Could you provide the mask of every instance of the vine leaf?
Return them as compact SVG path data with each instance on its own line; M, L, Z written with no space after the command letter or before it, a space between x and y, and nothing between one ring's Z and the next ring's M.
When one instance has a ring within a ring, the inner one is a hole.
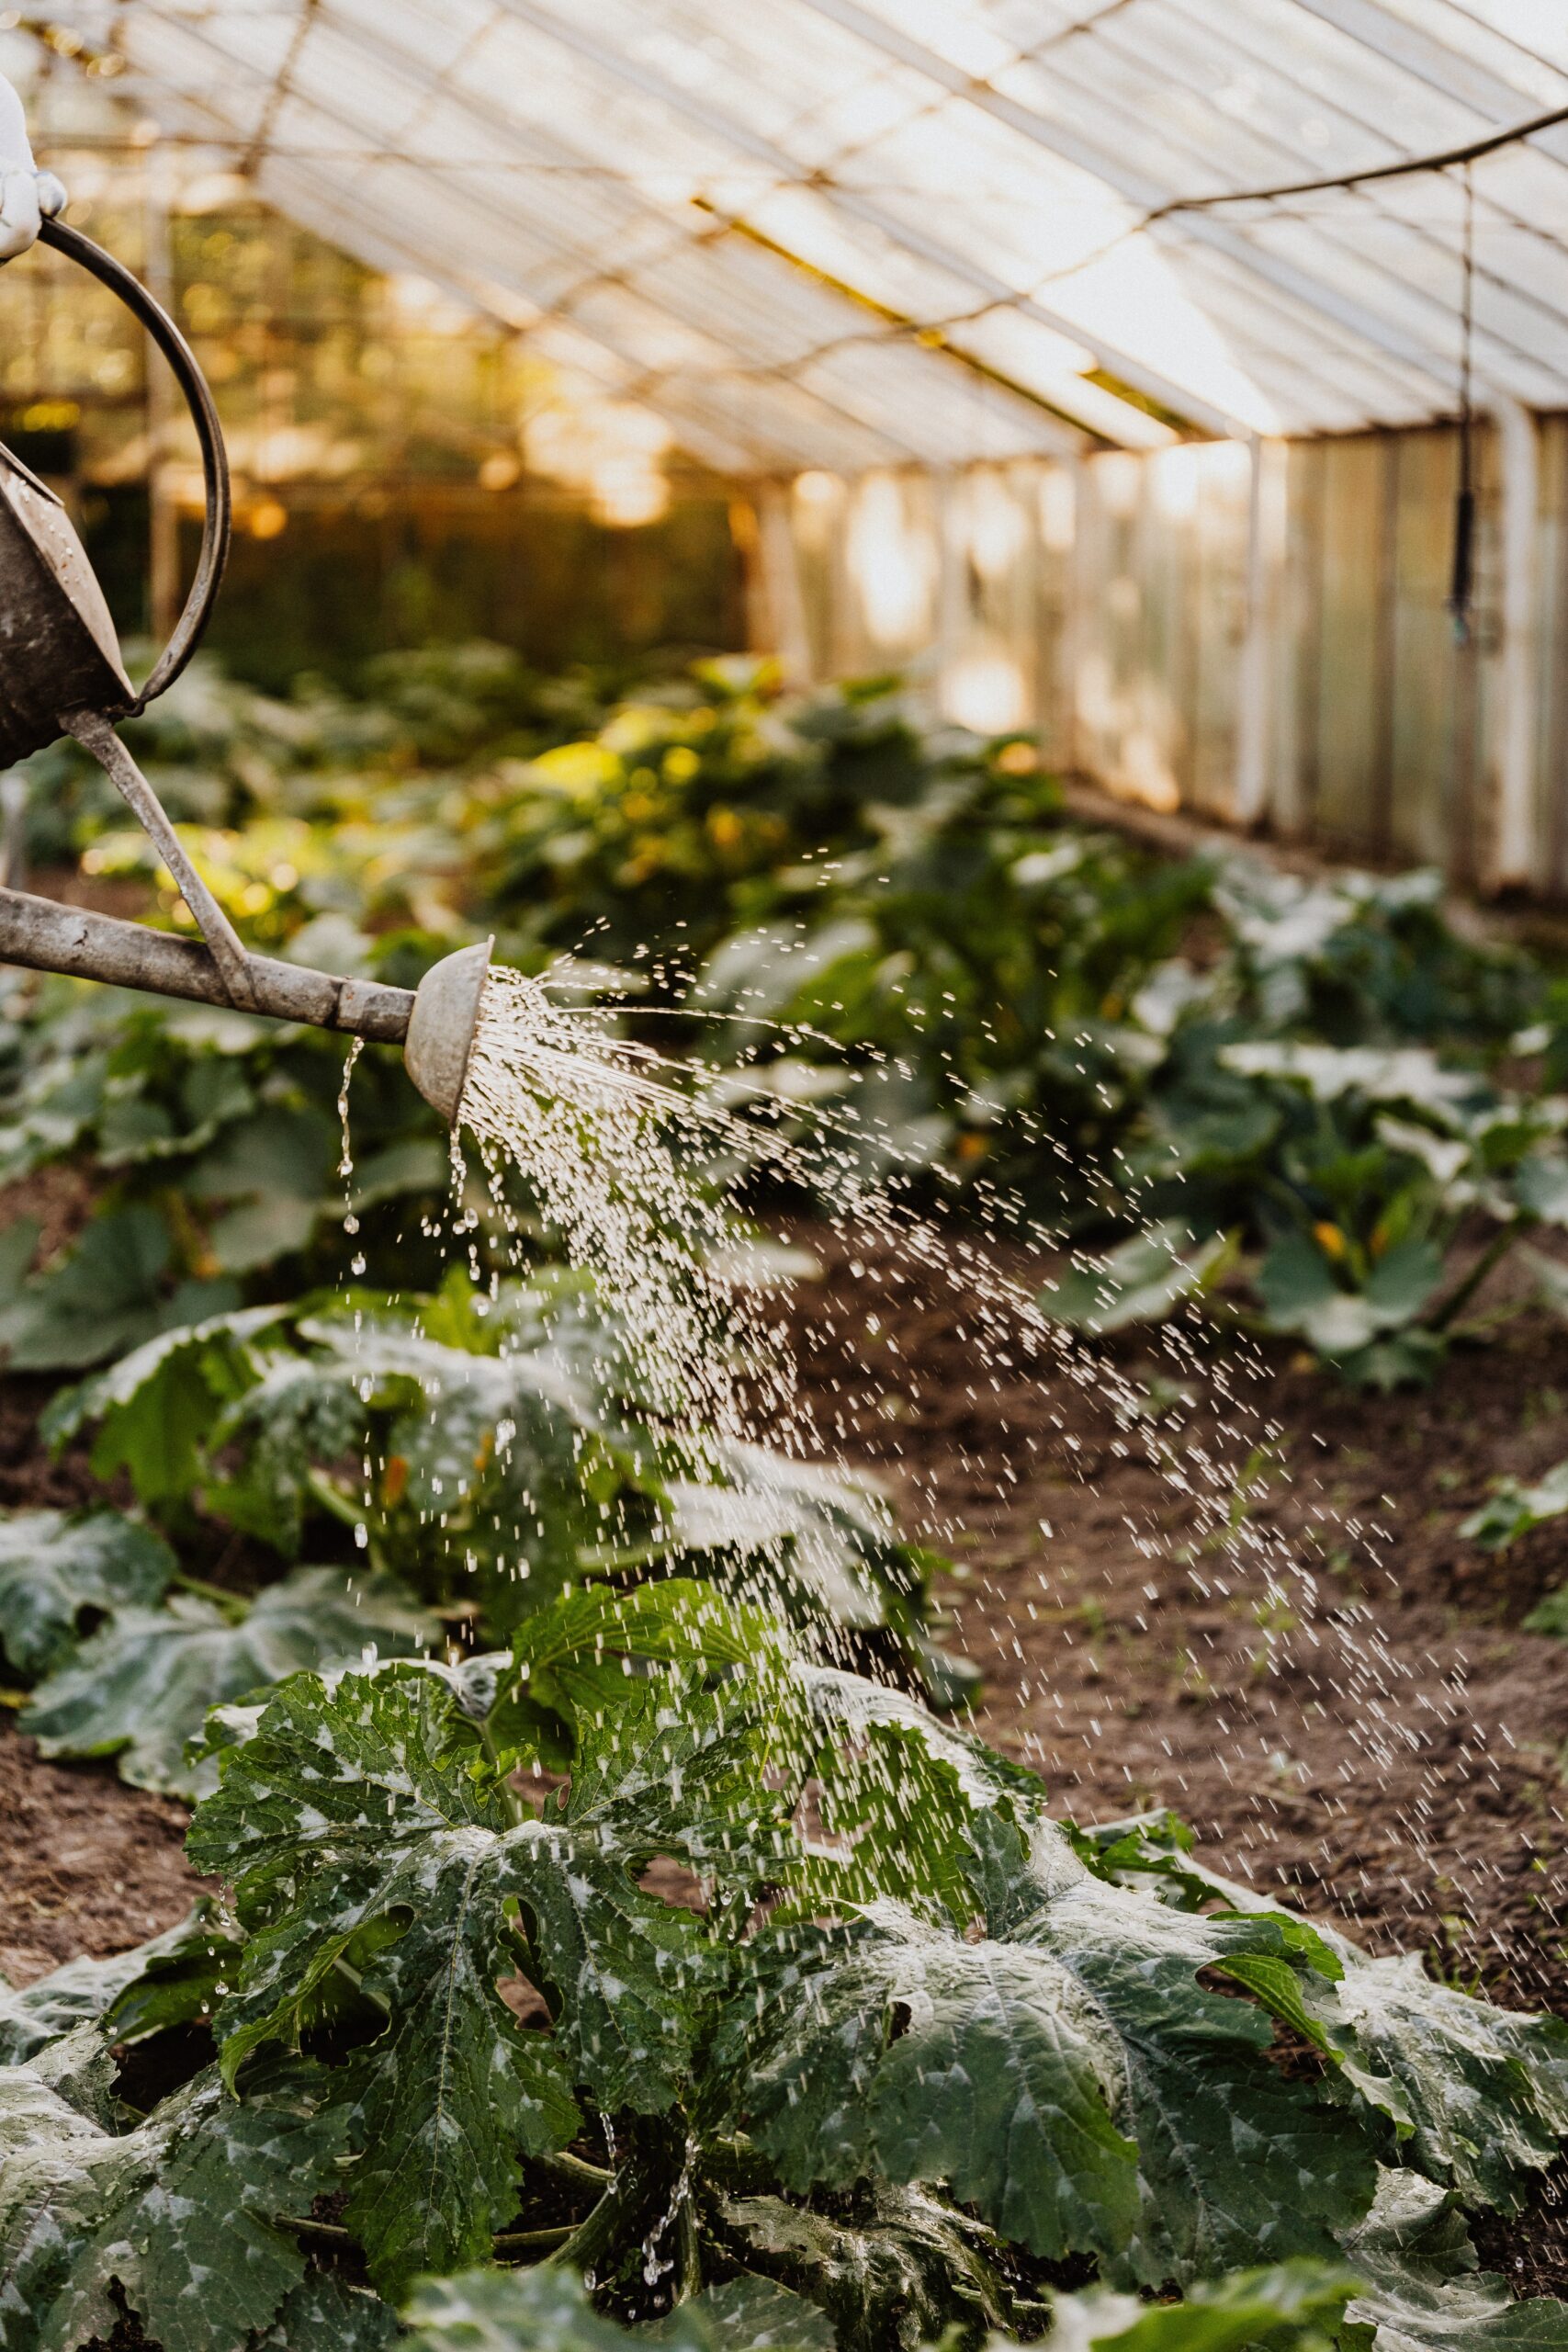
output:
M699 2294L664 2320L632 2332L594 2311L581 2279L568 2269L547 2267L520 2272L489 2269L423 2283L405 2314L412 2328L409 2352L631 2352L640 2345L658 2346L664 2352L833 2352L835 2337L821 2312L803 2298L757 2277L744 2277Z
M0 2338L8 2352L72 2352L89 2338L109 2339L119 2322L117 2290L164 2352L243 2352L254 2331L266 2327L304 2271L304 2259L277 2216L298 2211L333 2183L343 2118L316 2111L317 2070L294 2068L242 2103L230 2096L210 2068L129 2134L117 2138L74 2111L28 2067L0 2071Z
M0 1646L14 1667L28 1675L44 1674L62 1664L76 1645L85 1612L106 1613L130 1606L152 1607L161 1600L177 1565L172 1549L155 1532L116 1511L101 1510L76 1517L45 1510L0 1518Z
M1345 2313L1351 2327L1376 2327L1375 2352L1563 2352L1568 2346L1568 2304L1547 2297L1515 2301L1506 2278L1481 2270L1453 2195L1409 2170L1383 2172L1371 2212L1344 2237L1346 2256L1362 2288Z
M288 1316L288 1306L243 1308L162 1331L87 1380L56 1394L40 1419L40 1434L57 1451L89 1424L98 1425L90 1462L94 1475L107 1481L121 1470L128 1473L141 1504L183 1503L199 1476L202 1446L221 1404L257 1378L259 1361L252 1345Z
M125 1952L107 1959L75 1958L20 1992L0 1986L0 2065L17 2066L79 2026L113 2012L116 2039L128 2041L191 2015L190 1992L200 1977L214 1984L233 1947L216 1901L204 1895L175 1927ZM173 2009L177 1984L185 1994L177 2016Z
M829 2215L768 2194L725 2199L720 2216L727 2245L760 2272L808 2288L834 2321L839 2352L913 2352L958 2330L965 2340L976 2331L1032 2319L1035 2332L1047 2314L1042 2305L1028 2305L1004 2284L1005 2256L991 2232L926 2188L875 2182L857 2196L852 2211Z
M1376 2184L1372 2149L1363 2125L1269 2064L1270 2020L1258 2006L1201 1986L1199 1971L1272 1963L1255 1989L1284 2008L1275 1977L1337 1967L1309 1930L1270 1915L1200 1919L1105 1884L1077 1860L1064 1833L1041 1819L1025 1834L998 1813L976 1811L967 1825L975 1899L987 1930L976 1939L896 1903L874 1903L846 1927L787 1931L759 1951L756 2001L735 2003L721 2032L719 2064L737 2086L737 2105L789 2188L845 2185L878 2167L893 2180L940 2180L1005 2234L1053 2260L1076 2250L1096 2253L1112 2283L1156 2285L1292 2253L1333 2259L1336 2231L1366 2211Z
M700 1965L702 1932L694 1919L638 1891L635 1875L661 1846L662 1811L636 1775L608 1774L599 1795L542 1819L517 1819L503 1783L447 1737L454 1694L435 1677L346 1675L330 1693L317 1678L299 1675L275 1694L251 1740L225 1752L220 1788L197 1813L187 1849L197 1868L233 1877L241 1921L252 1934L238 1986L218 2019L228 2080L265 2041L294 2042L320 2011L335 1971L350 1969L388 2022L348 2066L359 2160L349 2212L378 2284L393 2291L420 2271L448 2268L480 2256L514 2206L520 2155L562 2148L581 2126L573 2090L586 2088L604 2106L664 2112L690 2074L694 2024L691 1985ZM553 2017L548 2031L521 2029L496 1987L521 1969L546 1992Z
M185 1752L211 1707L256 1690L302 1668L358 1657L369 1644L395 1652L415 1649L434 1638L437 1627L390 1578L367 1574L352 1581L338 1568L302 1568L229 1614L208 1600L177 1593L163 1609L126 1608L97 1630L68 1664L38 1687L21 1722L49 1757L120 1756L120 1775L136 1786L187 1796L212 1783L213 1765L189 1766Z
M1184 2301L1154 2305L1105 2289L1055 2299L1052 2333L1064 2347L1099 2346L1109 2352L1329 2352L1333 2344L1348 2340L1340 2334L1345 2308L1358 2282L1344 2267L1298 2259L1197 2284Z
M1405 2157L1435 2178L1450 2183L1464 2200L1517 2211L1524 2200L1529 2177L1551 2165L1568 2129L1568 2026L1554 2017L1510 2013L1428 1980L1417 1954L1373 1960L1353 1953L1338 1984L1312 2002L1350 2081L1408 2133Z
M349 2286L331 2272L312 2270L286 2296L276 2321L256 2340L253 2352L389 2352L402 2338L395 2313L377 2295Z

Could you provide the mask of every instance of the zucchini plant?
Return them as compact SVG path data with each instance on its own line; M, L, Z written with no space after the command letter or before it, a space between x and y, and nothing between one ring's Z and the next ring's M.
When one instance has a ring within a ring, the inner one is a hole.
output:
M1086 1832L1050 1817L1034 1779L886 1687L801 1658L782 1626L686 1578L621 1593L581 1588L523 1622L505 1654L292 1677L254 1704L218 1710L204 1739L220 1777L192 1822L190 1857L230 1888L229 1901L126 1962L13 1996L0 2022L27 2056L0 2075L0 2336L8 2352L72 2352L129 2315L167 2352L241 2352L310 2323L312 2347L372 2343L401 2305L425 2346L615 2344L611 2321L675 2344L795 2343L863 2352L1045 2330L1061 2288L1191 2293L1229 2272L1283 2265L1269 2279L1196 2299L1224 2342L1312 2325L1381 2331L1385 2348L1568 2344L1568 2310L1476 2278L1464 2213L1520 2208L1568 2129L1568 2027L1490 2007L1211 1877L1165 1820Z

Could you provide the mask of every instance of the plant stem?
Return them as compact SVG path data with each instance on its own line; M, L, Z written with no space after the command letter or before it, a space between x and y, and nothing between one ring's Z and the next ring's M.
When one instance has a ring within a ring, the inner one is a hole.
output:
M1435 1331L1445 1330L1483 1283L1488 1274L1516 1243L1524 1228L1522 1223L1515 1222L1502 1227L1450 1295L1428 1318L1428 1328Z
M608 2168L591 2163L567 2151L548 2154L528 2160L542 2169L555 2173L561 2178L585 2186L592 2186L603 2192L615 2177Z
M561 2245L572 2235L575 2225L569 2223L542 2229L497 2233L492 2240L492 2248L496 2258L534 2254L543 2256Z
M171 1577L172 1584L177 1589L207 1600L218 1608L232 1625L242 1623L249 1614L253 1604L247 1597L233 1593L177 1568Z

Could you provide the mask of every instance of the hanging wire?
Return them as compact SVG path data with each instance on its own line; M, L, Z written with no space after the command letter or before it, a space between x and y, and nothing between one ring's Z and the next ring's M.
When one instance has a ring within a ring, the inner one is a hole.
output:
M1474 272L1474 198L1472 164L1468 158L1463 164L1464 188L1461 335L1459 476L1449 608L1453 619L1456 641L1462 646L1471 640L1472 619L1475 508L1473 381Z

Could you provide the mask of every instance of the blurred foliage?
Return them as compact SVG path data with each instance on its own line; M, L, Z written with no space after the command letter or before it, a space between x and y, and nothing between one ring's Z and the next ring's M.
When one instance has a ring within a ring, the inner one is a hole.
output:
M850 1131L864 1168L920 1187L970 1185L1073 1253L1047 1304L1090 1333L1179 1312L1195 1297L1302 1341L1352 1379L1389 1385L1429 1374L1492 1265L1525 1233L1568 1218L1561 1069L1568 1067L1568 991L1524 955L1470 944L1445 922L1436 876L1295 878L1236 853L1170 861L1072 819L1026 741L921 729L894 679L789 696L760 659L707 660L671 678L583 669L546 679L507 649L479 643L378 658L349 691L307 677L285 699L257 694L203 663L133 729L137 748L215 890L255 944L331 967L412 982L439 952L492 927L502 956L532 971L573 956L621 995L628 1024L715 1066L717 1093L795 1135ZM104 1351L175 1311L218 1312L224 1297L182 1285L238 1281L251 1298L320 1279L334 1259L336 1046L303 1034L53 988L24 991L1 1043L0 1171L86 1151L107 1176L104 1211L152 1210L167 1239L126 1226L124 1258L143 1267ZM443 1185L436 1128L384 1057L370 1055L355 1097L362 1255L371 1270L419 1238ZM36 859L77 857L96 888L160 888L152 852L73 747L35 760L28 825ZM48 1276L11 1310L17 1362L67 1344Z

